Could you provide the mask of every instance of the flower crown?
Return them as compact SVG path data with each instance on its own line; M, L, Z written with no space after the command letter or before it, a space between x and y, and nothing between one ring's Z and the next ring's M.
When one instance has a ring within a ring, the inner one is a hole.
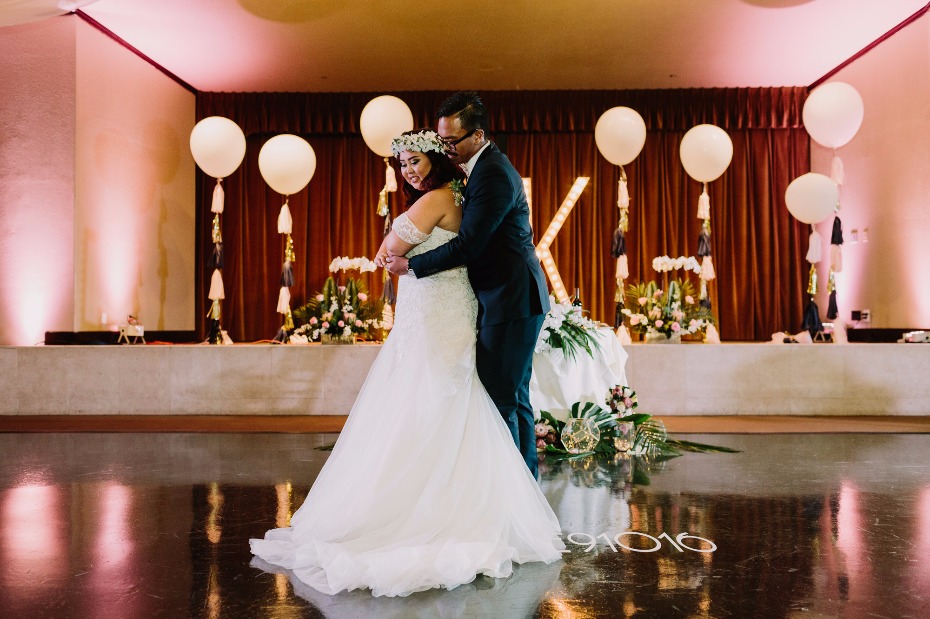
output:
M431 130L423 130L416 133L408 134L403 134L393 139L391 145L392 152L395 157L399 156L400 152L404 150L424 153L430 151L436 152L440 154L446 154L446 147L442 140L436 132Z

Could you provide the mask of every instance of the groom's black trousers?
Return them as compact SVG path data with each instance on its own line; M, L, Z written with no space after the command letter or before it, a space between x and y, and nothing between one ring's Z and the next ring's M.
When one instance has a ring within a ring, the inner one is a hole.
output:
M478 331L476 361L478 376L494 402L508 427L528 467L534 476L538 478L538 460L536 445L534 415L529 396L529 386L532 370L532 358L538 336L544 320L544 314L504 323L480 327Z

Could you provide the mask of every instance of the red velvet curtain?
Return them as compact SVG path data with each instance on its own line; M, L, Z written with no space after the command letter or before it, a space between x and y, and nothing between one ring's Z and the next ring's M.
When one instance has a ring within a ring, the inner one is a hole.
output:
M621 104L637 110L647 123L647 140L641 155L626 167L631 198L630 225L627 240L631 281L657 279L650 262L657 255L695 255L701 222L695 215L702 185L688 177L680 163L679 146L684 133L697 124L712 123L726 130L734 144L733 162L721 178L710 184L713 261L718 275L709 288L722 339L731 340L768 340L774 331L800 331L806 279L804 252L807 229L788 215L783 196L789 181L809 170L809 141L800 119L806 89L800 88L630 91L493 91L482 94L491 115L492 135L522 175L532 178L533 225L538 235L543 232L578 175L591 179L551 249L567 289L578 287L593 318L613 323L615 262L608 253L618 214L616 205L619 170L599 155L594 139L595 122L605 110ZM284 246L275 224L283 199L264 184L257 165L259 149L267 139L279 133L294 133L307 139L316 151L317 169L307 189L290 198L296 255L292 308L320 289L335 256L373 256L382 238L383 219L374 212L384 179L384 162L367 148L357 126L363 106L378 93L199 93L196 118L218 115L235 120L246 133L248 146L243 167L224 182L227 208L223 216L225 301L222 323L236 342L271 338L283 322L275 311ZM209 269L212 180L198 173L198 315L206 314ZM448 92L408 92L394 93L410 105L417 126L433 126L433 112ZM381 294L380 275L367 277L370 292ZM400 194L393 194L390 202L395 215L403 210Z

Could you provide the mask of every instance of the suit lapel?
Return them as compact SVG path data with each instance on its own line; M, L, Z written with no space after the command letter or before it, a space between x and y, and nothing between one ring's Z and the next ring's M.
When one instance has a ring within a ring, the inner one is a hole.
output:
M487 148L482 151L477 160L470 176L466 178L466 184L465 191L463 195L463 201L462 206L463 210L467 207L469 200L469 187L470 179L474 178L476 171L490 151L499 152L494 142L490 142Z

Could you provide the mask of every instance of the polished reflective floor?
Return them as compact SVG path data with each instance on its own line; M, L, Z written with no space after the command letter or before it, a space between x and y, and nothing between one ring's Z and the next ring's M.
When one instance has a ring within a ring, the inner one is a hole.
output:
M484 578L451 591L431 591L399 599L372 598L366 591L325 597L251 560L247 539L284 524L299 505L328 454L312 447L334 440L332 435L262 434L0 434L0 614L4 617L579 617L930 617L930 435L678 435L742 450L736 454L692 454L658 463L624 459L544 461L541 485L561 521L569 550L559 564L522 566L507 580Z

